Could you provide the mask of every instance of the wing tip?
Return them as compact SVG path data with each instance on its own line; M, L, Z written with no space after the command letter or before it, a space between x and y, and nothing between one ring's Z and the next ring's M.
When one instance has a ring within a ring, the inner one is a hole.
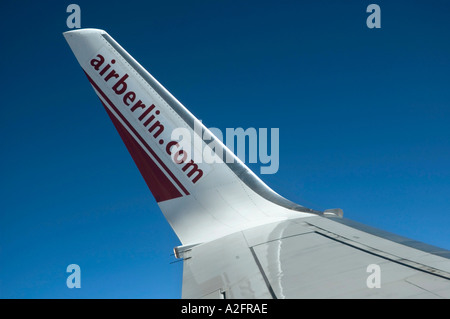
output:
M77 35L97 34L106 34L107 32L101 29L91 28L82 28L84 29L79 29L71 30L64 32L63 31L63 36L67 38L68 36Z

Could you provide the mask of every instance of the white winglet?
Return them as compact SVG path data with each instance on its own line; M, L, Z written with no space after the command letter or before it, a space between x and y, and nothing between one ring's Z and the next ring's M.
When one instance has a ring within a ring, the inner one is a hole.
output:
M104 30L90 29L80 29L63 33L66 39L94 89L129 151L163 213L182 243L186 245L204 242L253 226L283 219L306 216L316 213L320 213L288 201L273 191L242 163L239 159L158 82L114 40Z

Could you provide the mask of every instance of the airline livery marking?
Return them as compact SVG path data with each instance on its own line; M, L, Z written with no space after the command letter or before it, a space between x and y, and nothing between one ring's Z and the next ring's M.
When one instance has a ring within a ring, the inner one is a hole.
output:
M125 140L123 135L125 132L131 136L134 141L140 148L144 147L145 149L156 161L155 165L158 167L158 171L163 172L164 177L170 176L169 180L173 185L173 181L185 195L189 195L188 190L183 185L158 156L143 138L129 122L125 117L91 77L85 72L88 79L98 93L101 101L110 116L120 135ZM148 182L145 174L143 174L146 181L158 202L182 196L182 195L178 190L172 191L170 195L162 196L155 195L155 193L159 193L161 189L153 187L155 181ZM115 113L114 115L103 101L104 100ZM123 122L126 127L122 127L120 121ZM147 159L153 160L149 155ZM165 187L169 188L166 182ZM124 143L129 147L129 143Z
M141 112L137 119L157 142L159 145L164 146L165 142L161 135L167 127L162 122L163 118L160 110L155 103L148 103L139 98L135 90L128 89L127 79L129 78L128 72L122 75L115 69L111 66L116 64L116 60L112 58L108 64L105 58L102 54L98 54L89 62L91 67L98 72L105 82L111 81L115 84L111 88L116 95L121 97L121 102L127 107L129 107L130 111L137 114ZM170 140L163 148L175 164L180 165L181 170L190 180L194 184L198 182L204 174L202 169L192 160L186 150L180 149L177 141ZM176 146L176 151L172 153L173 146Z

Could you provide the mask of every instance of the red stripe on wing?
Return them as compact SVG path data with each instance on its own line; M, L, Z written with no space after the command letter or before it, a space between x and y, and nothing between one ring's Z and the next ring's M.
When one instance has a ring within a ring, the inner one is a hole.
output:
M102 103L118 132L127 148L146 183L155 198L157 202L159 202L176 198L183 196L180 192L142 148L135 139L102 102Z
M164 163L156 154L147 143L137 132L134 128L89 75L85 72L88 79L100 96L104 99L120 118L127 127L124 127L114 114L108 108L100 98L100 100L120 135L137 166L153 195L158 202L184 196L175 186L167 176L168 174L172 179L185 194L190 195L187 190ZM126 128L132 131L135 136L145 146L145 151L141 146ZM164 171L161 170L151 157L147 154L146 150L156 159Z

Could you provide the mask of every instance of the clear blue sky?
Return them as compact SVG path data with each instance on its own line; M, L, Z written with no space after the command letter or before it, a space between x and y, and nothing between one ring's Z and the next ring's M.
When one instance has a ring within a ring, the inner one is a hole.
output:
M81 26L105 29L208 127L280 128L280 168L277 174L260 177L285 198L314 209L343 208L344 217L450 250L450 26L448 1L288 1L127 1L77 1L81 8ZM0 2L1 76L0 130L1 134L0 298L177 298L181 297L182 263L173 263L172 249L179 244L62 35L66 30L66 7L73 2L9 1ZM368 29L366 7L373 2L381 6L381 29ZM73 262L81 267L81 289L68 289L66 267ZM259 166L250 165L258 174Z

